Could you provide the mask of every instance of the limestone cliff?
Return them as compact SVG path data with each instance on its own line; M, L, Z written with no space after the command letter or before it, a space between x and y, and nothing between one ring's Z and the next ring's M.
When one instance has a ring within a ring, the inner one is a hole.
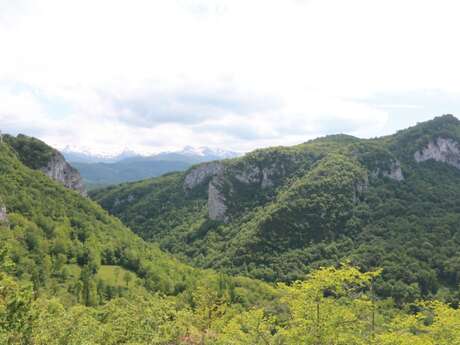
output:
M86 191L81 178L80 174L77 169L73 168L64 158L62 154L55 150L50 159L45 167L40 168L40 172L41 171L54 180L59 182L67 188L74 190L85 196L86 196Z
M62 154L39 139L20 134L15 137L10 135L5 135L4 140L14 151L21 162L28 167L32 169L41 171L48 176L64 185L67 188L75 190L86 197L86 192L79 172L68 163L67 163Z
M6 207L3 203L0 203L0 224L9 222L8 221L8 217Z
M213 220L226 221L227 219L226 212L227 208L225 204L225 197L221 190L223 181L224 165L219 162L212 162L201 164L194 168L187 173L184 179L183 188L186 192L192 190L198 186L208 183L208 212L209 218Z
M384 170L382 171L382 175L389 178L399 182L403 181L405 179L401 168L401 164L398 160L394 160L391 164L388 170Z
M75 190L86 197L86 191L83 185L83 182L79 172L68 163L66 161L61 153L40 140L23 134L19 134L15 137L10 135L4 135L4 142L12 148L21 162L31 169L38 170L54 180L62 184L66 187Z
M234 174L235 179L244 184L255 184L259 185L263 189L271 187L274 185L274 181L273 181L275 177L283 176L285 174L284 167L280 164L273 163L270 165L262 168L256 165L252 164L245 165L244 167L239 169L235 169Z
M400 182L405 180L405 178L403 172L401 168L401 164L399 160L392 160L389 165L389 166L384 168L380 168L380 167L375 169L371 172L371 176L374 178L384 177Z
M210 219L226 222L229 218L227 213L228 207L226 197L223 191L225 183L231 193L235 192L235 184L239 184L243 189L251 186L259 190L267 189L274 186L274 180L285 175L285 169L283 164L275 162L271 162L263 167L253 163L249 163L233 165L226 165L220 162L211 162L202 164L191 169L185 176L183 183L183 188L186 192L206 183L208 186L208 214Z
M224 168L223 164L219 162L210 162L208 163L201 164L193 168L189 171L185 177L183 185L184 190L190 190L200 185L209 180L213 177L223 172Z
M438 162L443 162L460 169L460 150L458 142L455 141L449 138L438 137L437 139L429 142L425 147L420 150L415 152L414 159L418 162L423 162L429 160L434 160Z
M215 220L226 222L229 219L226 213L227 209L225 197L222 191L222 184L221 186L222 180L217 176L210 181L208 189L208 214L210 219Z

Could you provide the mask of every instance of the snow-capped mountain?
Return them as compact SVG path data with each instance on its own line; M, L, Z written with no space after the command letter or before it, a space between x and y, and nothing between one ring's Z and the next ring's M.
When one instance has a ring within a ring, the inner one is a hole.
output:
M206 147L201 147L195 148L191 146L186 146L182 150L165 152L147 156L128 150L116 155L94 154L88 151L78 151L74 149L66 149L62 151L67 160L75 167L79 170L88 188L91 188L148 178L158 176L171 171L181 171L185 170L194 164L215 160L237 157L241 155L240 153L218 149L213 149Z
M86 163L112 163L128 158L140 156L141 155L131 150L126 149L120 153L115 154L111 153L107 153L99 152L95 153L88 149L82 148L78 148L67 146L63 149L59 151L63 154L67 161L71 162Z
M187 155L185 156L198 156L205 157L207 156L216 157L219 159L233 158L242 155L236 152L224 150L223 149L215 148L215 149L203 146L196 148L192 146L186 146L181 150L172 153Z
M185 161L193 163L222 159L233 158L243 154L217 148L185 146L182 150L161 152L156 154L148 155L143 154L127 149L122 152L117 154L105 153L94 153L87 149L79 149L68 146L61 151L65 157L69 162L86 163L113 163L121 161L125 159L133 159L140 160L144 159L151 160Z

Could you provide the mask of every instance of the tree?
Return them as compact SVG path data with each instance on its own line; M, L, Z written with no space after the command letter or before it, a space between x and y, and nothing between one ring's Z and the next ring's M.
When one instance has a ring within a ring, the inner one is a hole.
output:
M0 343L5 344L14 345L29 344L32 333L32 324L33 316L31 312L31 305L33 296L32 292L32 288L29 284L24 286L20 285L10 277L1 271L0 273Z
M94 272L92 266L85 266L81 271L80 278L82 285L82 293L83 301L86 306L94 306L98 304L98 300L97 285L94 279Z
M130 272L126 271L123 276L123 279L125 283L127 288L129 288L129 284L132 280L132 276Z
M226 312L227 308L227 304L224 296L219 296L219 292L207 286L200 286L193 292L193 302L195 306L193 316L194 316L193 325L197 328L199 341L199 345L206 345L207 341L212 339L214 341L216 337L216 333L213 329L214 323L220 319Z
M306 281L295 283L291 286L281 286L286 294L281 300L289 306L290 312L290 319L287 327L280 331L290 344L306 344L319 345L340 344L355 345L368 344L372 337L371 322L373 306L372 302L365 293L369 288L374 278L378 276L379 272L362 273L356 268L346 265L339 268L323 268L311 273Z
M387 345L403 345L407 344L422 345L456 345L460 344L460 310L452 308L444 303L436 301L430 302L421 302L416 306L420 311L415 314L409 315L400 314L388 324L388 330L377 337L378 344Z
M267 345L278 344L280 337L276 331L276 318L265 315L264 309L253 309L239 314L238 314L227 323L222 332L216 344L220 345L233 344L260 345Z

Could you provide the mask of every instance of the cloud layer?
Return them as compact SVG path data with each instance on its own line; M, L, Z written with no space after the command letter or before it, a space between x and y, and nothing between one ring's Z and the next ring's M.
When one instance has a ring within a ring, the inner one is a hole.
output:
M145 152L179 148L188 144L196 146L206 145L244 151L263 146L295 144L319 135L341 132L368 137L383 134L444 112L455 113L459 109L460 48L455 43L460 24L455 18L460 6L454 1L304 0L213 0L135 0L128 2L118 0L82 1L50 0L0 0L0 39L4 53L0 54L0 126L3 131L35 135L58 147L69 145L100 151L119 151L126 147Z

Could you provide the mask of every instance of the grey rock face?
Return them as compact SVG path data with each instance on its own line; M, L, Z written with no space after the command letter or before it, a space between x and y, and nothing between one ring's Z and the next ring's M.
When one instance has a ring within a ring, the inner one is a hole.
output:
M225 204L225 198L222 192L222 186L224 167L222 163L218 162L212 162L208 163L204 163L193 169L185 176L183 187L185 191L189 191L209 180L208 189L208 213L210 220L227 221L226 211L227 207Z
M274 183L273 179L276 174L280 175L284 174L284 166L277 166L273 165L269 167L259 168L258 166L250 165L241 170L233 175L240 182L246 184L259 184L262 189L273 187Z
M414 153L414 159L418 162L423 162L431 159L439 162L443 162L460 169L460 153L459 144L455 141L451 139L445 138L438 138L434 141L430 141L427 146L422 149Z
M208 193L208 214L210 219L225 222L229 219L226 215L227 207L225 203L226 202L225 197L222 192L221 183L219 177L215 176L209 184Z
M271 187L274 185L272 178L275 172L275 169L273 168L266 168L262 170L262 179L261 186L263 189Z
M203 183L207 180L223 172L224 168L223 164L219 162L211 162L209 163L202 164L191 170L185 177L183 187L186 190L190 190Z
M276 167L261 168L254 165L246 165L243 169L226 171L226 174L230 174L238 181L244 184L251 185L258 185L262 189L271 187L275 184L272 179L276 171ZM223 186L223 169L214 176L209 185L208 194L208 210L209 218L215 220L226 222L228 221L227 209L225 196L222 192ZM229 190L233 190L232 185Z
M394 160L387 169L382 169L378 168L374 170L369 174L373 178L386 177L394 180L400 182L405 180L404 175L402 171L400 162L398 160Z
M228 218L226 200L223 192L224 176L230 176L240 183L248 185L258 185L261 189L272 187L274 184L273 179L276 174L280 175L279 167L275 166L261 168L253 164L237 167L230 167L225 168L223 164L219 162L210 162L198 166L190 171L184 178L183 187L185 191L189 191L196 187L209 181L208 190L208 214L210 219L227 222ZM284 173L284 167L281 167L281 173ZM233 186L229 185L230 190L233 190Z
M0 224L2 223L6 223L8 222L8 218L7 211L5 205L1 204L0 205Z
M396 181L400 182L404 180L404 176L402 171L401 168L400 162L397 160L393 162L392 163L389 170L386 170L382 171L382 176L387 177Z
M238 181L243 183L246 184L250 184L259 183L261 178L261 171L259 167L251 165L250 165L244 168L244 170L237 172L234 176Z
M40 169L41 171L54 180L59 182L67 188L74 190L80 193L81 195L86 196L87 194L83 184L82 179L79 172L68 163L65 160L63 155L56 151L48 163L47 166Z

